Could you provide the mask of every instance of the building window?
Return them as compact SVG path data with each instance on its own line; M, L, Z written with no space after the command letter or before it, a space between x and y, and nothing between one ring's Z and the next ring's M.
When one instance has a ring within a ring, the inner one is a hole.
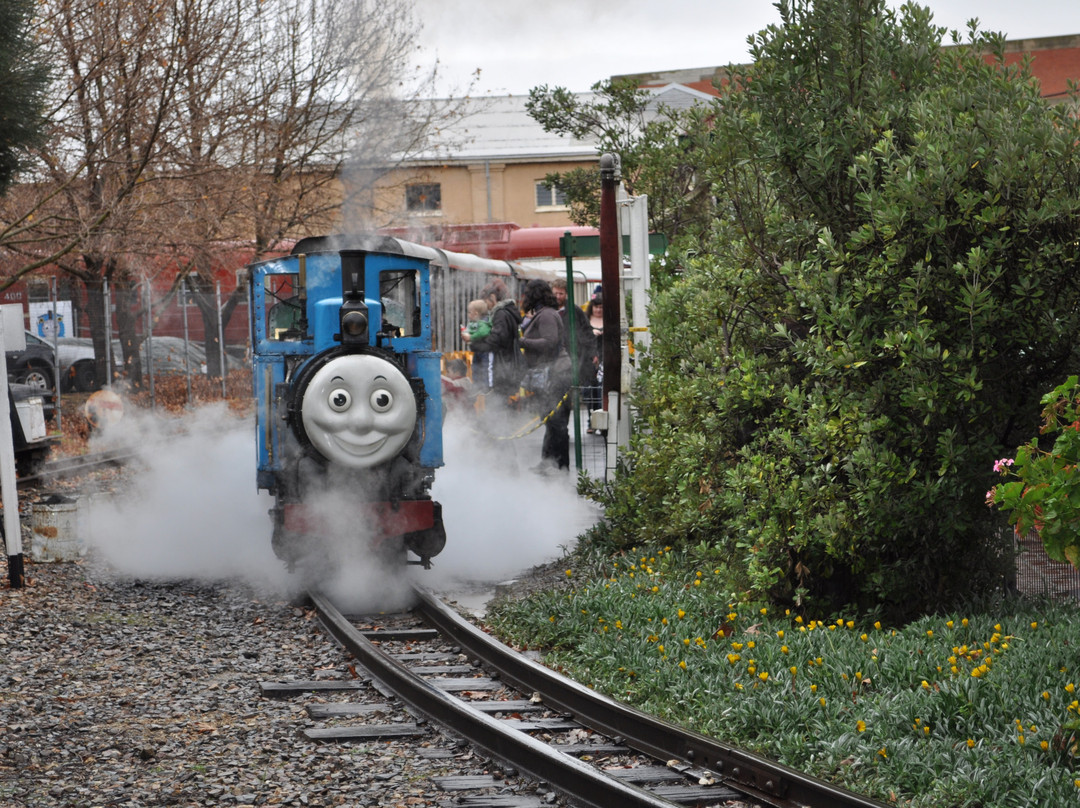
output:
M405 191L406 210L412 212L428 212L441 210L441 187L439 183L423 183L407 185Z
M565 208L567 204L566 195L564 191L556 185L550 185L543 181L537 181L535 185L536 205L537 208L549 208L554 207Z

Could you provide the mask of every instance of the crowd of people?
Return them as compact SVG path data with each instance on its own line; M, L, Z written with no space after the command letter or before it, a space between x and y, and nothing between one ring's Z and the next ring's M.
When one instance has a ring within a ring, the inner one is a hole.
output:
M506 402L525 402L545 422L540 464L535 470L547 473L569 470L569 422L571 411L570 392L574 378L571 355L577 355L576 382L583 392L582 405L592 410L600 406L600 394L596 386L602 379L601 342L602 328L602 300L598 289L584 309L569 310L566 280L559 278L552 282L536 279L527 282L520 300L514 300L503 280L492 280L466 308L467 321L461 328L462 339L472 354L471 380L467 380L468 368L463 360L448 361L444 389L450 396L474 399L478 396Z

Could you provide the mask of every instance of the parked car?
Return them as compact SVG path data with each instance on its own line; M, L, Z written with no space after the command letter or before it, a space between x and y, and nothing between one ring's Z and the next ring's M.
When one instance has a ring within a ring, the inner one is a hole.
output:
M6 351L7 370L10 382L25 384L43 391L54 389L55 376L54 372L55 366L54 353L51 345L31 332L25 332L26 348L20 351Z

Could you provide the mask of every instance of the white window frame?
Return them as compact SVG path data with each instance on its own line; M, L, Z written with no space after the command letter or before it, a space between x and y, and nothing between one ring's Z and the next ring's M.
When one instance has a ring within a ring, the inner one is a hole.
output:
M534 199L537 211L564 211L570 207L566 201L565 193L557 184L549 187L547 183L543 180L536 180L534 186ZM549 204L542 204L541 197L542 193L546 195L547 200L551 200ZM561 194L563 200L560 204L558 200Z

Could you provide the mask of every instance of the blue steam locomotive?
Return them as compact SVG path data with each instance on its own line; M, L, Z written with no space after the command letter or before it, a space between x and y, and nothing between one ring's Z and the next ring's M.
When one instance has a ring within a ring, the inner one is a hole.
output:
M433 350L430 263L426 257L369 249L333 250L328 239L302 240L290 255L250 266L254 389L257 405L257 487L274 495L272 548L291 570L311 562L335 565L336 548L364 546L376 556L428 567L447 541L441 507L430 495L435 469L443 464L440 354Z

